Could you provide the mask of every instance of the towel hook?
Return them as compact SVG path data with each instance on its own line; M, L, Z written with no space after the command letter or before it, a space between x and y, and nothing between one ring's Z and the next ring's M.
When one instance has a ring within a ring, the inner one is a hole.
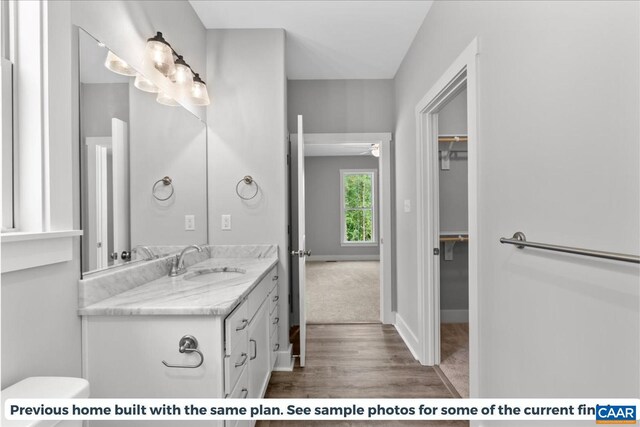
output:
M198 350L198 343L197 339L193 336L189 335L185 335L180 339L179 344L179 353L197 353L200 357L200 362L194 365L180 365L170 364L163 360L162 362L166 367L173 368L197 368L201 366L204 361L204 357L201 351Z
M257 181L254 180L250 175L246 175L239 181L238 182L236 186L236 193L241 199L246 200L250 200L256 197L257 193L258 195L259 187ZM247 186L253 185L251 184L255 185L255 192L249 197L245 197L240 193L239 188L240 184L244 182Z

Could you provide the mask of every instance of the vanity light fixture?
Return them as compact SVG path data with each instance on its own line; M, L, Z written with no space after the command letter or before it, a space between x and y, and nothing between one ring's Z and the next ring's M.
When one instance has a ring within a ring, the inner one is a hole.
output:
M141 74L137 73L134 83L135 87L143 91L151 93L157 93L161 90L152 82Z
M210 100L205 82L200 78L199 74L194 72L181 55L178 54L164 38L160 31L155 36L148 39L145 48L145 61L150 61L158 71L173 82L178 88L178 99L189 99L193 105L200 106L210 105ZM169 106L178 106L178 102L167 94L161 91L157 85L147 78L136 71L109 50L105 66L109 69L119 74L130 76L136 76L134 86L143 91L153 93L158 93L156 101L161 104Z
M135 76L137 72L124 61L109 50L104 64L106 68L118 74L126 76Z

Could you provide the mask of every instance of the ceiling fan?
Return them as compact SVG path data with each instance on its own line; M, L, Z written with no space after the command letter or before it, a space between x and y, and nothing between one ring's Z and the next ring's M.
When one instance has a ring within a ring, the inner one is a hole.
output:
M380 148L379 144L375 143L374 144L370 144L372 145L365 151L358 154L361 155L371 155L375 157L379 157L380 155Z

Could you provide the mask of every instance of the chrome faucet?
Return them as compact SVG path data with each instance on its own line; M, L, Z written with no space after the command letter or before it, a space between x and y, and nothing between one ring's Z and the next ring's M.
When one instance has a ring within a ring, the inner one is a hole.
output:
M131 253L143 252L145 256L144 260L151 260L157 258L157 257L153 252L148 246L138 245L131 250Z
M169 277L173 277L177 276L186 272L186 268L184 266L184 258L186 254L196 249L198 252L202 252L202 248L197 245L191 245L186 247L181 251L179 255L176 255L174 259L169 273Z

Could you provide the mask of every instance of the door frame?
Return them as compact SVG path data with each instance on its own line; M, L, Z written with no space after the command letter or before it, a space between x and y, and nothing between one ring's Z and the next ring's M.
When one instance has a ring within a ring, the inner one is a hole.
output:
M418 301L419 305L419 361L425 365L436 365L440 363L440 290L438 257L434 256L434 248L439 248L438 157L438 141L437 112L466 86L467 92L468 162L469 301L469 375L470 397L477 397L479 389L478 361L478 333L479 329L478 306L478 239L478 157L477 100L478 88L477 77L478 41L475 37L438 80L417 104L415 110L417 133L416 143L417 162L417 264Z
M392 249L394 242L392 231L392 151L391 146L392 132L384 133L304 133L304 140L305 146L316 144L379 144L380 152L378 171L379 205L378 214L379 221L378 238L380 245L380 319L383 324L395 324L395 313L392 306L392 284L394 261ZM297 144L297 134L291 134L290 137L292 142Z

